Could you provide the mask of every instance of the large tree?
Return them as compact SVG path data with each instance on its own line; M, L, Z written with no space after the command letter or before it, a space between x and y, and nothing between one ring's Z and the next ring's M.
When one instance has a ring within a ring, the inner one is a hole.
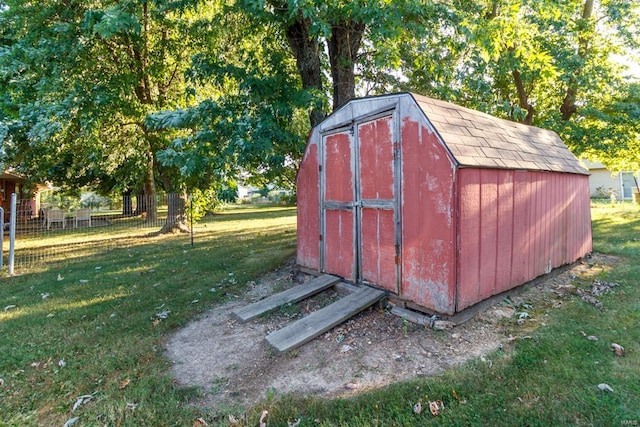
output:
M189 21L194 15L188 10L176 10L169 1L138 0L85 2L76 0L29 2L7 0L0 15L0 27L4 28L0 72L5 95L0 101L3 121L8 129L4 142L7 163L16 165L35 180L51 180L62 186L92 185L104 189L145 194L148 221L153 221L157 212L154 205L158 181L165 191L180 191L185 188L179 174L157 162L156 154L174 137L170 134L149 129L144 119L152 112L185 106L187 102L183 74L197 41L189 31Z
M408 77L407 87L520 122L546 127L557 131L576 154L605 159L612 169L619 170L613 159L623 160L625 147L637 144L637 130L631 121L625 124L624 117L633 118L629 111L621 110L628 104L630 85L613 54L629 54L640 45L640 6L635 2L624 0L609 0L598 2L587 0L525 2L520 0L489 0L461 8L451 5L449 18L440 21L441 28L429 37L413 37L404 52L402 73Z

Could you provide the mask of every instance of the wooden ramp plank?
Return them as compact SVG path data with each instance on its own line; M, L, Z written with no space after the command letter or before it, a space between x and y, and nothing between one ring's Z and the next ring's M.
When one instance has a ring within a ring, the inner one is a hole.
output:
M368 287L364 287L335 302L330 305L286 326L282 329L267 335L266 340L271 345L279 352L283 352L305 344L321 334L342 323L353 316L381 299L385 296L385 292L380 290Z
M304 284L298 285L264 299L232 311L232 315L242 322L248 321L262 314L288 303L294 303L300 301L324 290L339 282L341 278L326 274L315 278Z

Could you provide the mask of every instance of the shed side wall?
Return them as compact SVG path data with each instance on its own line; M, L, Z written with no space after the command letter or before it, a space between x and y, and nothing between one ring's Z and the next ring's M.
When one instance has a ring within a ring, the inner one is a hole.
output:
M455 194L455 166L448 153L435 133L423 122L408 116L403 117L401 127L402 163L402 207L401 211L402 233L402 267L401 296L422 306L441 313L452 314L455 309L455 216L454 212Z
M562 173L482 169L459 169L460 196L459 205L460 212L457 305L459 311L491 296L520 285L557 267L574 261L584 256L592 250L588 176Z
M301 163L297 178L297 263L301 266L318 271L320 270L319 249L319 178L318 145L310 139L310 143L307 147L304 157Z

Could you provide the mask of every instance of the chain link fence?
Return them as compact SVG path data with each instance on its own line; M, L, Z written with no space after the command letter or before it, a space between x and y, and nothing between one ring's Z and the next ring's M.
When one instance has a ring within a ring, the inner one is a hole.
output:
M186 219L186 204L183 196L173 193L154 196L141 195L122 198L123 202L114 209L100 204L79 204L73 208L63 208L53 205L43 205L36 214L20 209L20 200L16 205L13 268L17 274L36 268L91 254L98 248L102 250L118 246L131 239L148 236L176 223ZM4 211L4 233L2 243L3 266L9 265L10 233L11 228L10 224L11 212Z

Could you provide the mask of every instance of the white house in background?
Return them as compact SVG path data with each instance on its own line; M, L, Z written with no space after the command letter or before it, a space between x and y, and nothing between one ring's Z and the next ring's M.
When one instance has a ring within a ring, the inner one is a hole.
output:
M591 174L589 178L589 183L591 196L606 196L613 193L617 199L626 199L631 200L634 188L637 192L633 171L623 171L618 173L612 172L599 162L592 162L581 158L582 164L588 169ZM640 177L638 181L640 184Z

